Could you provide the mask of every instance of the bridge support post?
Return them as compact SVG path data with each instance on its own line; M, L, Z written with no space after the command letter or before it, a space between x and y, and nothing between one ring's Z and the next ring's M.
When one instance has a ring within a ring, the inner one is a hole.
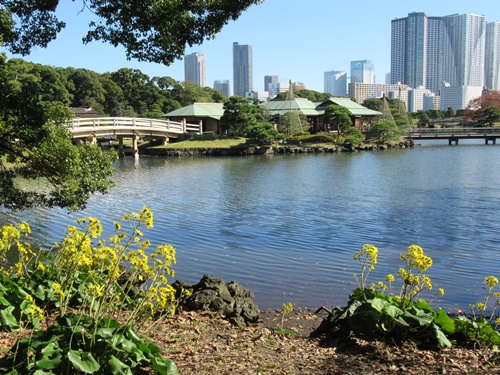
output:
M132 139L133 141L133 150L134 158L138 158L139 156L138 148L138 144L139 136L136 134L135 133Z
M491 141L494 146L496 143L496 138L493 138L485 137L485 143L486 145L490 143L488 142Z
M169 144L169 138L170 137L166 136L162 138L162 144L165 145Z
M459 139L460 138L453 137L448 139L449 141L449 145L456 144L454 145L458 145Z
M95 145L96 143L97 145L97 136L94 134L93 133L91 140L91 144Z
M122 136L118 136L118 154L120 158L123 158L125 156L123 142L123 138Z

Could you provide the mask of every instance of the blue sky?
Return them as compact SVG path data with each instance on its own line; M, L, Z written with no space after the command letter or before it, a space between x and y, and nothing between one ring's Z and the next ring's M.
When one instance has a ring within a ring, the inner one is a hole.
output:
M207 85L211 87L216 79L228 79L232 82L232 42L253 45L254 89L263 91L264 75L278 75L280 81L304 82L307 88L323 92L323 72L333 70L349 71L351 60L373 60L377 83L383 83L385 74L390 71L390 28L392 19L407 16L411 11L424 12L431 16L441 16L459 13L472 13L485 15L487 22L500 21L500 7L497 0L419 0L415 1L399 0L357 0L352 1L322 0L266 0L263 4L251 6L237 21L229 23L214 39L197 46L188 47L185 53L200 52L206 54L207 68ZM81 39L85 34L91 15L87 9L80 13L82 2L61 0L58 10L59 17L68 24L66 28L46 49L36 48L25 60L60 67L86 68L101 73L115 71L123 67L138 69L150 76L169 76L177 80L184 80L184 70L183 61L178 61L170 66L126 60L124 49L99 42L83 45Z

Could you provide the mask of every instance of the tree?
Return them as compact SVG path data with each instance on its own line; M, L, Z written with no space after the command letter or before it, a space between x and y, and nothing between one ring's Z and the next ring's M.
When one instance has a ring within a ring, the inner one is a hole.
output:
M488 126L493 127L495 122L500 121L500 109L497 108L492 106L488 106L490 107L487 107L482 111L481 116L477 118L478 124L482 126Z
M263 0L241 0L237 1L219 0L208 1L204 0L177 1L171 0L126 0L81 0L78 11L89 11L95 15L95 20L90 23L88 32L83 38L83 42L99 41L108 42L115 46L121 45L125 47L127 58L160 63L168 65L184 55L186 46L198 45L206 40L214 38L229 21L238 19L241 13L252 5L261 3ZM46 47L66 25L55 16L55 10L61 0L0 0L0 37L11 52L28 55L34 46Z
M336 128L339 134L345 131L349 128L352 127L353 123L351 118L352 114L348 108L335 104L331 104L333 105L328 106L325 111L325 115L329 118L331 125Z
M311 101L317 101L328 100L332 95L328 93L321 93L317 91L305 89L302 90L294 91L294 97L299 98L303 98L307 99ZM272 100L282 100L287 98L288 92L281 92Z
M393 140L397 140L401 135L401 131L391 121L385 120L372 125L366 135L366 139L372 139L383 142Z
M462 117L464 122L473 121L483 121L483 112L489 108L495 108L500 109L500 91L491 91L480 96L470 101L464 111L463 110Z
M95 145L86 144L78 147L74 147L67 125L72 115L68 108L69 96L56 71L36 64L23 64L18 60L6 62L5 54L0 54L0 91L3 99L0 103L0 202L7 209L18 210L39 206L60 207L76 210L84 208L91 194L97 192L106 193L113 184L110 178L113 172L112 164L116 156L114 152L104 152ZM37 180L39 185L31 184L30 180Z
M416 118L418 119L418 123L419 127L428 127L430 123L430 118L425 111L421 110L418 110L416 114Z
M252 138L254 138L263 142L269 143L275 140L284 139L284 135L280 133L275 129L274 125L268 122L260 122L256 124L249 127L247 131L247 135Z
M265 120L263 109L259 106L257 102L253 102L248 99L238 96L231 96L228 101L224 103L224 113L220 120L221 129L228 132L232 135L245 136L248 134L250 128L260 122Z
M278 121L278 132L288 135L294 135L301 134L305 132L310 130L310 125L305 115L299 112L287 112L281 116Z

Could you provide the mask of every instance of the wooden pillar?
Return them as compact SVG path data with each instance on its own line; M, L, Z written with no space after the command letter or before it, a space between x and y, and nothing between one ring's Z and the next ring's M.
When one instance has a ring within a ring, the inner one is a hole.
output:
M199 133L197 134L201 134L199 135L203 134L203 121L201 120L199 120Z
M162 143L163 145L167 145L169 142L169 138L170 137L166 136L162 138Z
M95 144L93 145L97 144L97 138L95 134L93 134L91 140L91 144Z
M125 156L123 144L123 136L118 136L118 154L120 158L123 158Z

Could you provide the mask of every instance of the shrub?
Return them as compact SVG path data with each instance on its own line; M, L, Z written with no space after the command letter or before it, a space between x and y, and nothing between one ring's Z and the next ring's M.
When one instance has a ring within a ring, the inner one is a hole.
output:
M140 213L125 214L122 219L129 225L129 235L123 231L121 223L115 222L115 233L107 239L100 239L103 229L99 220L90 217L76 220L81 230L74 226L68 226L65 238L48 251L41 250L37 255L30 251L29 246L19 241L22 234L29 234L29 227L26 223L1 228L0 247L0 259L5 259L5 253L16 246L19 251L19 261L13 267L4 267L0 292L1 329L11 330L21 327L31 327L32 331L29 337L18 341L6 356L0 360L0 369L12 373L69 373L80 372L105 374L110 373L130 374L144 367L149 367L162 374L177 374L175 363L163 360L158 348L152 344L146 345L135 332L148 320L172 313L175 307L174 289L168 284L168 276L173 275L171 267L175 262L175 249L170 245L158 245L155 251L149 251L150 241L143 239L143 228L153 227L153 214L145 206ZM58 319L44 331L40 330L40 322L49 310L57 310ZM148 287L133 298L132 288L147 282Z

